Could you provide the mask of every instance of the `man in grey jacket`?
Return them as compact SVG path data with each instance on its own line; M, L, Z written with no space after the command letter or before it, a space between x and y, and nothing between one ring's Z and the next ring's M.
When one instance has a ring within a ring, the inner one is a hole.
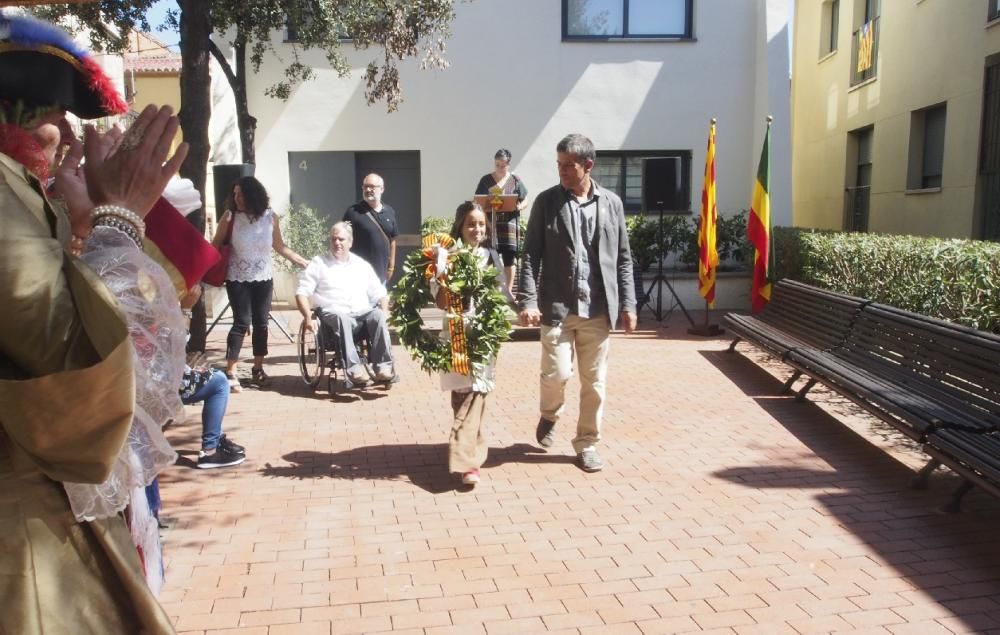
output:
M541 325L540 417L536 430L536 439L546 449L554 444L554 429L564 409L565 386L572 375L574 357L579 361L581 383L580 410L576 433L572 441L581 469L592 473L604 468L596 447L601 437L601 420L605 397L609 335L621 316L625 333L634 332L637 315L631 256L622 202L618 196L590 179L596 155L592 141L583 135L569 134L556 145L560 184L541 192L535 199L527 225L519 284L520 323Z

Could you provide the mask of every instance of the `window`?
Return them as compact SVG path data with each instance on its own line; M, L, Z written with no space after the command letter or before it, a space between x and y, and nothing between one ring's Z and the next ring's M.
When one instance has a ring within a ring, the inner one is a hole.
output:
M854 166L847 174L844 228L847 231L868 231L870 199L873 167L872 147L873 137L873 127L848 132L848 166Z
M943 161L946 117L946 105L942 104L911 113L910 145L907 184L907 189L912 190L938 188L942 186Z
M854 29L852 43L852 56L850 85L855 86L877 77L877 67L879 39L881 28L879 24L880 8L880 0L854 0L854 11L853 15Z
M826 0L822 6L822 17L821 30L820 53L821 57L825 56L836 51L838 47L838 36L839 24L840 0Z
M1000 18L1000 0L988 0L988 20L991 21Z
M562 0L563 40L592 40L660 38L692 39L692 0Z
M613 191L620 196L627 212L641 212L643 204L643 158L676 158L679 162L680 195L681 201L677 208L664 211L679 211L690 212L691 206L690 181L691 151L598 151L592 175L599 185Z

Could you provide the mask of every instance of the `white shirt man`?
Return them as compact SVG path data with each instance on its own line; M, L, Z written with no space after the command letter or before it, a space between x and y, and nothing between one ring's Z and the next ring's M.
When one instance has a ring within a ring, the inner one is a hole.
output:
M388 383L395 378L391 353L391 343L386 320L388 294L369 262L349 252L354 239L350 223L339 222L330 229L330 253L315 257L300 276L296 296L296 304L305 321L306 330L312 330L312 305L316 305L325 336L333 337L337 351L341 356L349 384L368 384L369 377L362 364L354 339L363 333L369 341L368 361L375 365L375 380Z

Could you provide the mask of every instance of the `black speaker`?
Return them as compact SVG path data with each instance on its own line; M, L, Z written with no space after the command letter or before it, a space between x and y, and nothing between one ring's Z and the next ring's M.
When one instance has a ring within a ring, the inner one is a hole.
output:
M218 164L213 167L214 198L216 213L216 220L220 219L225 211L225 203L234 183L241 178L245 176L254 176L255 170L255 164Z
M652 212L662 210L666 213L687 213L686 204L683 200L682 176L681 172L682 164L680 157L643 158L642 167L642 204L643 212Z

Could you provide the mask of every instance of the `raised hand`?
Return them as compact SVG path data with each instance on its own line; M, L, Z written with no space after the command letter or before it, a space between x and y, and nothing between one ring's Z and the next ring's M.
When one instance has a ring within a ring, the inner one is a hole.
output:
M89 124L85 129L84 154L86 158L84 169L90 199L96 205L116 205L124 207L144 218L162 193L169 179L176 173L187 154L188 144L183 142L171 158L167 160L171 144L180 125L168 105L159 109L149 105L124 135L114 129L102 134Z
M84 152L82 143L74 137L69 145L69 149L55 173L55 193L65 204L68 212L73 235L80 238L86 238L90 233L92 221L90 217L90 212L94 205L90 199L84 174L80 164Z

